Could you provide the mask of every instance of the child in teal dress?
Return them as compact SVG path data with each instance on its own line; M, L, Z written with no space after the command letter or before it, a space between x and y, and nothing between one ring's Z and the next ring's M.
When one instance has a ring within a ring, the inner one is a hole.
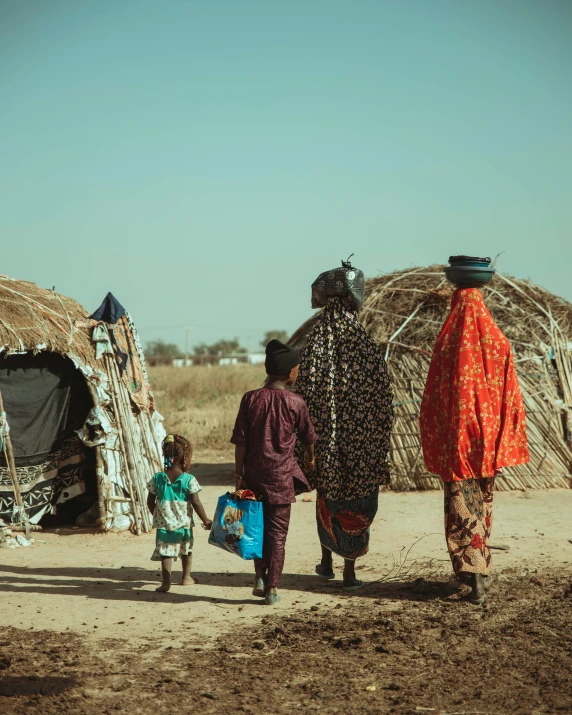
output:
M191 463L192 449L190 442L184 437L174 434L166 437L163 443L163 452L165 471L158 473L146 484L149 492L147 504L153 516L153 527L157 529L156 536L156 547L151 559L162 563L162 585L156 589L159 593L170 591L172 561L181 558L183 571L181 585L191 585L198 582L191 576L193 537L192 527L194 526L193 508L203 523L203 528L210 530L213 522L208 518L198 495L201 488L195 477L188 472Z

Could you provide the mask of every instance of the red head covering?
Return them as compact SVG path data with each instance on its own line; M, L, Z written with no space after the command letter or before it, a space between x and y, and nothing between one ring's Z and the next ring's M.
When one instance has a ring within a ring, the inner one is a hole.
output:
M495 323L485 304L480 289L457 289L452 298L451 311L441 331L434 350L421 407L420 422L423 453L427 468L447 482L492 476L503 467L529 462L524 408L509 342Z

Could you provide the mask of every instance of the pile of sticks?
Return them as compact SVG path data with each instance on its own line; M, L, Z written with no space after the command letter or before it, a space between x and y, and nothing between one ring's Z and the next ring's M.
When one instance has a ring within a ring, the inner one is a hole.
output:
M25 531L28 537L32 527L29 523L25 510L25 506L18 479L17 474L12 443L9 433L2 438L2 448L10 477L14 494L14 499L18 512L18 518L15 523L11 525L11 530L21 530ZM0 392L0 415L7 420L3 402L2 394Z
M136 535L152 529L152 519L146 505L146 483L153 474L162 470L162 459L153 436L153 426L149 412L137 409L133 406L127 388L122 380L115 357L106 353L105 362L111 385L112 405L118 433L119 447L123 462L122 469L129 494L128 498L109 494L109 485L106 481L103 466L98 464L98 482L100 517L103 531L111 515L109 511L109 502L118 501L127 501L131 503Z

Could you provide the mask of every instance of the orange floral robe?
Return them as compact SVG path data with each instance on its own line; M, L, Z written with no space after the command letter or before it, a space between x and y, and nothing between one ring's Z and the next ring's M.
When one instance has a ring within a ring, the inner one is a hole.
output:
M508 341L493 320L478 289L459 289L453 294L451 310L435 346L422 403L420 419L422 448L427 468L444 480L446 541L455 574L488 574L491 566L490 542L494 485L494 475L503 467L529 462L524 408L514 365L514 358Z
M524 408L509 342L495 323L485 304L480 289L457 289L452 298L451 311L438 338L433 354L421 407L420 422L423 453L428 471L438 475L446 482L492 477L503 467L529 462Z

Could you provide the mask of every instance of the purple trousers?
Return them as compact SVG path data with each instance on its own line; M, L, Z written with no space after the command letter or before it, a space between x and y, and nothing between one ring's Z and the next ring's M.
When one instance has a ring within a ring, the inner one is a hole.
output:
M267 583L268 588L276 588L279 584L284 565L285 555L285 547L291 513L291 504L275 505L264 503L264 535L263 558L254 560L255 570L268 570Z

